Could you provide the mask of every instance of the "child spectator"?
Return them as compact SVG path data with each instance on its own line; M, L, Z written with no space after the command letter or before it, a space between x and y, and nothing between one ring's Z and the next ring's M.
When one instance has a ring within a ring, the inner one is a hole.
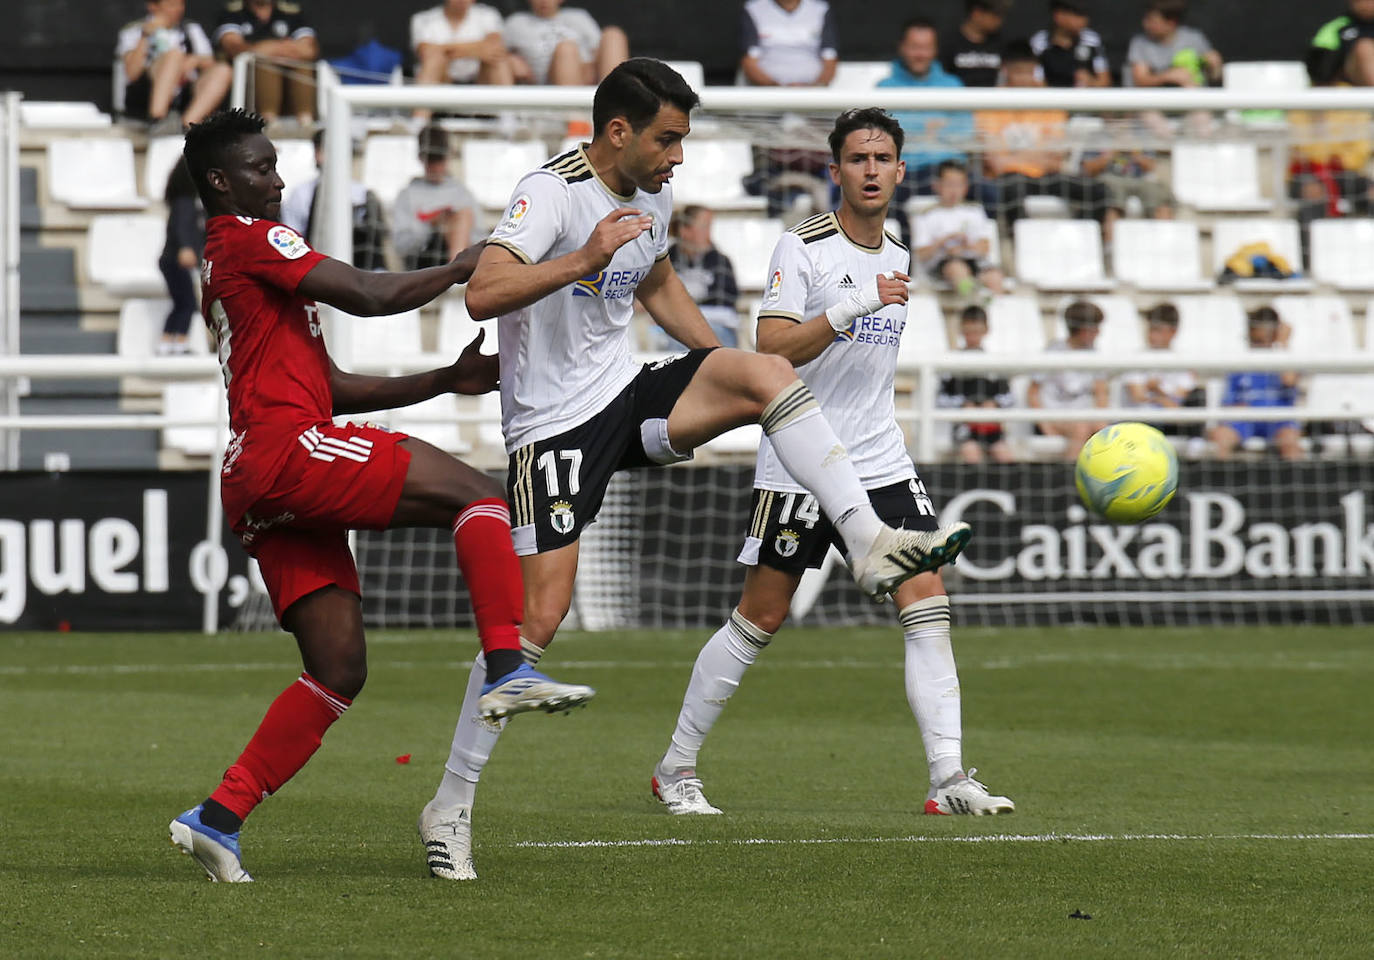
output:
M1050 4L1051 27L1039 31L1030 38L1030 47L1040 63L1046 85L1050 87L1106 87L1111 85L1111 75L1100 35L1088 27L1089 17L1085 0L1053 0Z
M313 63L319 58L319 45L314 29L305 22L297 4L283 4L273 0L234 0L226 7L213 36L225 58L231 61L242 52L252 52L255 56L253 87L257 112L270 122L277 120L288 106L300 124L307 127L313 124L316 93Z
M408 270L445 264L470 244L478 206L470 191L449 172L450 143L447 131L433 125L424 128L419 135L419 154L424 172L400 191L393 206L394 244Z
M1128 404L1135 406L1162 409L1205 406L1205 391L1199 384L1195 373L1185 370L1154 370L1125 373L1122 378ZM1150 351L1170 351L1179 326L1179 311L1173 303L1157 304L1147 312L1147 344ZM1189 451L1194 454L1198 453L1202 433L1201 424L1157 423L1156 425L1165 435L1190 438Z
M159 259L159 268L166 283L172 306L166 318L157 351L161 355L190 353L188 335L192 319L198 307L192 272L199 267L205 240L204 214L196 187L184 159L180 159L173 169L165 189L164 197L168 213L165 244Z
M960 79L965 87L990 87L998 85L1003 64L1001 30L1006 15L1011 5L1011 0L965 0L965 17L954 34L942 45L944 70Z
M828 86L834 77L838 62L837 37L834 12L825 0L749 0L744 4L741 20L741 44L744 51L740 67L746 81L752 86Z
M1131 38L1122 79L1125 86L1150 87L1162 86L1183 87L1198 87L1221 82L1223 59L1202 32L1192 27L1181 25L1187 11L1187 0L1149 0L1142 21L1142 32Z
M1297 401L1299 377L1295 372L1263 371L1233 373L1228 376L1222 405L1254 407L1294 407ZM1271 445L1285 461L1302 460L1303 454L1300 443L1301 434L1297 421L1251 421L1218 424L1212 428L1211 435L1219 459L1228 459L1245 440L1258 437ZM1270 307L1262 307L1249 314L1248 333L1249 348L1253 350L1268 350L1284 344L1286 332L1275 310Z
M674 219L675 244L669 248L669 258L672 266L724 347L735 347L739 344L737 303L739 296L736 278L731 260L713 245L711 237L713 211L698 205L688 205ZM659 345L666 347L670 338L656 323L652 328L656 336L661 333L665 341Z
M968 373L942 377L937 404L946 408L970 408L1007 409L1015 403L1008 379L1004 375ZM1015 457L1005 440L1002 424L994 422L962 422L954 424L953 434L960 463L979 464L989 459L999 463L1011 463ZM960 320L960 332L964 351L980 351L988 330L986 310L975 304L963 309Z
M515 76L511 58L503 38L503 19L496 7L470 0L445 0L440 5L415 13L410 20L410 37L416 60L415 79L418 84L475 83L508 85L514 83Z
M1109 405L1109 388L1106 376L1088 371L1067 369L1056 372L1041 374L1032 379L1027 392L1027 406L1042 409L1081 409L1104 408ZM1094 349L1103 319L1102 310L1091 302L1081 300L1071 303L1066 309L1064 317L1068 332L1067 338L1055 341L1045 348L1049 353L1075 350L1090 351ZM1106 424L1100 420L1079 421L1044 421L1036 425L1041 435L1062 437L1065 441L1064 459L1073 461L1088 438Z
M592 85L598 83L617 65L630 57L628 39L623 30L614 26L600 27L590 13L580 8L563 8L563 0L529 0L530 12L515 12L506 19L503 34L505 45L515 56L511 61L516 82L561 85Z
M1125 215L1130 200L1135 197L1146 217L1158 219L1173 219L1175 202L1169 186L1156 177L1157 160L1153 150L1123 150L1089 151L1084 154L1080 163L1081 173L1101 183L1105 193L1105 209L1103 217L1103 236L1105 244L1111 242L1115 222Z
M966 202L969 185L967 170L958 162L948 160L940 164L936 183L937 205L917 216L913 225L913 246L918 263L932 278L947 281L962 297L973 298L980 283L991 294L1004 293L1002 272L990 260L994 224L980 205Z
M148 0L146 16L123 27L118 35L116 53L121 59L125 80L125 113L130 117L148 120L155 133L173 133L208 116L226 96L232 80L232 68L226 63L216 63L209 38L199 24L184 19L185 0Z

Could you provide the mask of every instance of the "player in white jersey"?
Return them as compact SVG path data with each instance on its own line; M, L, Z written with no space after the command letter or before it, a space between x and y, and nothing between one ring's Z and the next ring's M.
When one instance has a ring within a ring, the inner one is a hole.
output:
M832 180L840 187L840 209L804 220L779 239L769 269L769 284L758 314L757 347L790 358L836 427L878 515L888 524L934 531L937 512L907 453L893 403L896 360L906 315L909 250L883 229L890 199L904 176L902 127L883 110L868 108L841 113L830 136ZM805 569L819 567L836 536L826 511L799 485L767 441L758 455L752 518L739 561L749 566L740 604L698 655L668 750L655 769L651 789L673 814L719 814L706 799L696 768L700 747L748 668L781 627ZM932 570L903 583L894 593L906 647L905 686L924 744L931 776L925 814L996 814L1015 810L1009 798L993 796L963 768L959 687L950 638L950 608L940 574ZM859 289L869 308L856 318L830 309Z
M779 357L717 347L718 341L667 259L666 231L672 204L669 184L698 97L676 72L659 61L633 58L614 69L598 87L593 102L594 140L545 164L519 181L507 213L490 238L465 293L473 317L499 316L503 428L510 461L508 491L513 513L513 537L526 582L522 643L529 661L537 661L570 607L581 528L595 518L611 476L616 470L669 464L689 458L694 447L737 426L758 421L785 467L833 516L861 588L880 599L912 576L952 560L971 533L964 523L937 530L899 530L883 524L872 507L847 452L789 362ZM480 658L469 684L444 779L419 822L433 874L459 880L475 877L470 855L471 807L477 781L500 731L500 709L478 713L483 674ZM634 363L627 339L633 297L689 352L648 366ZM867 310L856 294L837 308L859 317Z

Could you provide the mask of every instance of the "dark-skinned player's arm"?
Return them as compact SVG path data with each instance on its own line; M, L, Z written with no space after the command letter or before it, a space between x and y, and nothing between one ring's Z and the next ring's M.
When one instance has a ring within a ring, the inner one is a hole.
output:
M479 351L486 332L480 329L475 338L469 343L455 363L446 367L409 375L393 377L365 375L342 371L330 360L331 374L332 411L334 415L341 415L393 409L412 405L445 393L482 394L495 389L499 381L499 356L485 355Z
M618 249L650 228L653 220L635 208L618 208L599 221L583 247L563 256L547 261L528 263L506 247L493 243L482 251L477 269L467 287L465 296L469 314L476 320L488 319L522 309L581 278L605 269Z
M345 262L331 258L320 261L300 282L295 291L299 295L337 308L355 316L364 317L390 315L417 308L430 302L454 285L466 283L472 275L484 245L483 241L462 251L449 264L406 272L373 272L361 270Z
M705 319L696 303L686 289L666 255L657 261L636 290L636 297L660 327L676 340L690 348L720 346L720 341Z

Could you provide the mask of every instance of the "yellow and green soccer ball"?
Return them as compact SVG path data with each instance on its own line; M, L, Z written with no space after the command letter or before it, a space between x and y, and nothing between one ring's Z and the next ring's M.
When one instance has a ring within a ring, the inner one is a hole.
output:
M1088 509L1114 523L1134 525L1158 514L1175 494L1178 481L1178 464L1175 449L1159 430L1143 423L1126 422L1111 425L1097 432L1085 443L1078 456L1075 471L1075 481L1080 497Z

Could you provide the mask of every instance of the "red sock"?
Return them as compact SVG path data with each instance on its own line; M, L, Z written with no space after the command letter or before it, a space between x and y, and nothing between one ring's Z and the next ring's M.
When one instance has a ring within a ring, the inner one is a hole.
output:
M513 550L508 505L500 499L489 498L473 502L458 515L453 526L454 540L459 566L470 592L480 641L484 652L496 650L520 650L519 627L523 620L523 582L519 562Z
M302 768L320 745L323 734L353 701L331 692L305 672L275 699L249 743L234 765L227 770L221 784L209 797L244 819L264 799L273 793Z

